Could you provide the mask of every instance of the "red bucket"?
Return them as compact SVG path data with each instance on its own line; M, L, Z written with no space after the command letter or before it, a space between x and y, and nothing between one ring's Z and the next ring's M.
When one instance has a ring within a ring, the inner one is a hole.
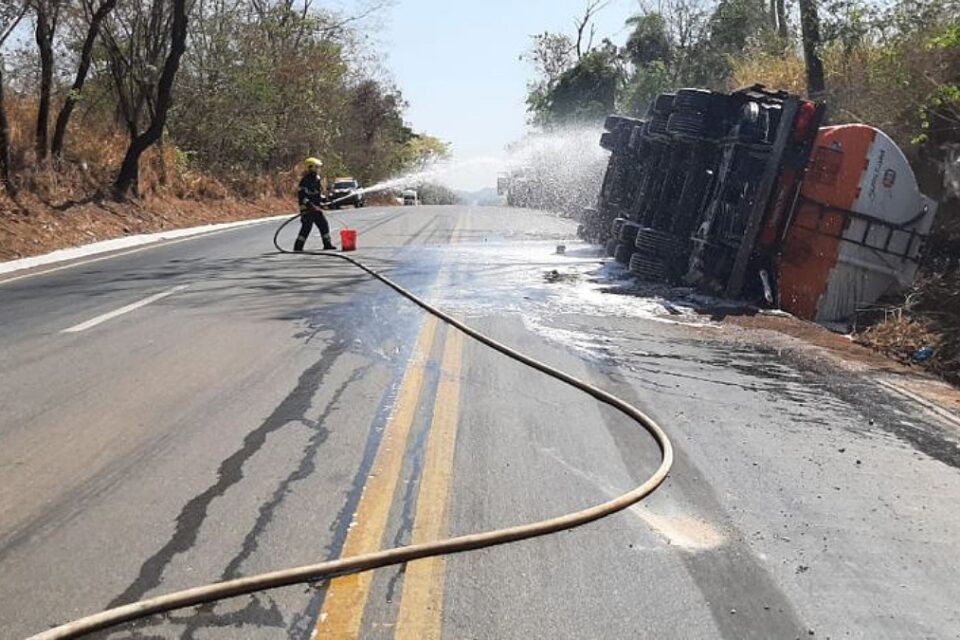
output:
M352 229L343 229L340 231L341 243L341 250L345 252L350 251L356 251L357 235L357 231Z

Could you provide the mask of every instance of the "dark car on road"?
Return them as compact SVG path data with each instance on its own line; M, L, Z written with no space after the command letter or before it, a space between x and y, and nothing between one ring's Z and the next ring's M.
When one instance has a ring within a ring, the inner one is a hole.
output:
M356 179L349 177L341 177L334 180L331 190L331 199L335 202L334 207L339 208L346 205L352 205L357 208L364 207L364 202L363 193L360 191L361 187Z

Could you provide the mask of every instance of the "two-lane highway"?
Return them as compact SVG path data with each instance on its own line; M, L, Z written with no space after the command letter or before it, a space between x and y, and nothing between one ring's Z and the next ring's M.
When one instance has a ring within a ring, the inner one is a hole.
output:
M651 438L617 414L466 339L340 260L274 254L271 225L254 225L5 282L0 291L0 638L20 638L88 612L199 584L553 516L608 499L644 481L658 461ZM581 281L544 282L544 271L598 269L596 254L571 242L576 225L543 213L498 208L412 207L345 211L335 216L360 230L358 257L500 340L622 395L652 413L673 434L678 462L664 488L639 507L589 526L542 539L249 596L130 624L101 638L798 638L957 638L960 593L960 456L954 432L863 379L737 339L721 326L647 314L644 300L603 293ZM567 256L554 255L557 242L568 242Z

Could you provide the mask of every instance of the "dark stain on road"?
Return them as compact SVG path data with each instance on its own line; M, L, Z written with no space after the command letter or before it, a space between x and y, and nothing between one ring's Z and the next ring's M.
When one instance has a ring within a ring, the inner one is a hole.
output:
M114 607L140 599L161 583L164 571L175 556L190 549L196 541L200 527L206 519L209 507L216 498L223 496L228 489L241 481L244 476L244 466L265 443L268 435L305 418L314 397L330 368L339 356L347 350L349 343L345 341L333 341L321 359L302 373L295 388L291 392L258 428L247 434L241 448L221 463L217 472L217 482L201 493L188 501L177 518L175 531L169 541L142 565L135 581L107 606Z
M731 364L741 372L759 378L775 376L780 380L789 381L788 387L773 390L788 400L800 404L811 399L821 408L832 402L833 407L848 412L856 412L858 427L844 426L847 430L864 436L880 431L893 436L913 449L956 469L960 469L960 441L934 418L926 416L920 406L906 399L894 395L874 382L868 375L839 369L828 364L819 363L797 351L766 351L760 355L768 360L780 360L771 364L738 362ZM783 369L792 369L793 373L784 374Z
M269 499L260 506L256 522L244 539L239 553L229 562L221 575L221 580L230 580L243 576L240 570L243 563L257 551L260 537L272 520L277 509L284 501L294 484L309 477L316 471L318 451L328 438L330 430L323 427L339 407L342 396L349 387L361 379L370 370L372 364L357 369L336 389L321 415L314 421L302 421L315 431L304 448L298 467L280 482ZM226 615L215 613L215 604L203 605L182 620L168 615L167 620L184 622L187 626L180 636L185 640L192 640L198 631L205 628L222 628L240 624L252 624L282 628L286 626L278 607L267 593L248 596L250 601L243 610ZM270 607L263 606L263 600L269 600Z

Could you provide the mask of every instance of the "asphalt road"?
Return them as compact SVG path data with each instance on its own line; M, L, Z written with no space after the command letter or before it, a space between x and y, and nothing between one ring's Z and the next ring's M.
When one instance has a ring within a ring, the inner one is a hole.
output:
M572 391L461 338L348 265L320 258L274 254L269 225L254 225L3 283L0 298L0 637L20 638L89 612L198 584L556 515L607 499L642 482L658 461L652 441L629 422ZM666 485L643 505L584 528L525 543L255 595L138 622L99 637L122 638L789 638L960 638L960 452L955 431L857 375L731 334L727 327L643 300L604 292L591 280L617 276L587 247L570 244L566 256L555 255L556 243L572 239L574 225L545 214L509 209L420 207L347 211L337 216L360 230L360 257L493 336L635 401L668 428L678 459Z

